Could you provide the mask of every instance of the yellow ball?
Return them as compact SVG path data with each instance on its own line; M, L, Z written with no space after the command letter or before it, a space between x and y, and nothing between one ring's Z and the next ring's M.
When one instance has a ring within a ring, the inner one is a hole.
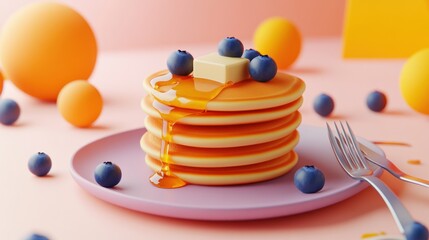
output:
M402 96L408 105L413 109L418 112L425 114L429 114L429 48L419 51L411 56L406 62L403 67L400 77L400 88Z
M254 42L255 48L262 54L270 55L276 62L279 69L285 69L292 65L299 56L301 49L301 34L295 25L286 19L279 17L275 17L266 20L259 25L254 35Z
M60 113L66 121L77 127L87 127L91 126L94 121L98 118L102 110L103 106L103 102L102 97L97 89L92 85L88 82L84 80L79 80L68 83L61 91L58 96L57 102L57 106Z
M79 79L88 79L92 72L96 62L97 54L97 46L94 34L88 23L79 13L67 6L53 2L42 2L28 5L15 13L10 17L3 27L0 39L0 62L8 78L22 91L36 98L49 101L55 101L62 87L69 82Z

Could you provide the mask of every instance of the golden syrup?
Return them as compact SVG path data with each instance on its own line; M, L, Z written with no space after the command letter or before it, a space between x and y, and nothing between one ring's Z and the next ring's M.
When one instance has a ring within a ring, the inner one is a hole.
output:
M277 107L296 100L301 97L305 89L305 83L300 79L296 77L282 73L278 73L275 78L268 82L269 84L248 79L243 81L238 82L227 88L222 90L215 98L206 103L199 98L205 99L205 96L199 96L193 92L189 93L184 90L178 99L173 96L179 96L173 91L168 91L177 83L175 79L179 78L184 79L190 76L184 77L177 76L173 79L169 76L167 70L163 70L150 75L143 83L143 87L152 97L156 98L161 102L167 105L190 109L201 109L201 106L208 105L202 110L213 111L252 111ZM194 88L202 94L205 94L204 86L210 88L219 86L218 82L204 79L196 79L182 84L196 85L195 86L188 86ZM159 84L155 86L159 79L163 79L164 84ZM182 99L192 99L192 102L180 101Z
M361 239L366 239L375 237L384 236L387 234L384 232L376 232L372 233L365 233L361 235Z
M203 79L194 79L192 75L188 76L177 76L170 73L153 78L150 82L152 88L156 90L154 97L153 107L158 111L162 119L162 133L160 154L161 164L161 169L150 177L151 184L161 188L178 188L186 185L186 182L177 177L171 169L170 164L171 164L169 148L173 140L172 132L174 125L179 119L192 114L199 114L205 111L208 102L214 98L225 88L229 86L228 84L222 84L214 81ZM160 102L159 99L172 103L177 103L187 108L178 108L166 105Z
M373 141L372 143L379 145L387 145L402 146L410 147L411 145L407 143L403 142L399 142L387 141Z
M296 161L297 157L295 152L291 151L285 155L271 160L260 163L251 164L242 166L222 167L218 167L214 168L210 167L193 167L177 165L171 165L170 171L180 173L185 173L189 175L205 175L203 176L211 175L215 175L219 176L226 175L239 175L259 173L267 172L275 170L281 167L290 166ZM149 156L149 161L155 162L156 160Z
M421 160L417 159L410 159L406 161L408 162L406 163L413 165L421 165L421 163L422 165Z
M273 141L247 146L232 147L224 148L220 151L216 148L193 147L172 143L169 149L170 156L178 156L187 158L200 159L208 158L209 159L217 159L216 161L217 163L219 158L231 158L235 157L239 158L244 155L259 155L263 153L274 151L285 148L293 148L287 146L294 146L298 142L299 136L298 132L296 130L285 137ZM160 138L150 134L146 134L143 138L144 144L150 149L161 149L161 142ZM187 164L191 164L189 161Z

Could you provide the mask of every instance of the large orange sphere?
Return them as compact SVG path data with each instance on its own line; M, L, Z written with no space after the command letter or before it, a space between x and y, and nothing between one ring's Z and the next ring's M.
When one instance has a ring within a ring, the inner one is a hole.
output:
M255 48L262 54L270 55L276 62L279 69L286 69L296 61L300 53L302 44L301 35L297 27L290 21L284 18L278 17L274 17L266 20L259 25L256 30L253 37Z
M94 34L88 23L79 13L67 6L53 2L43 2L29 5L14 13L3 27L0 39L0 62L8 78L22 91L36 98L49 101L55 101L62 87L73 80L82 79L88 79L94 68L97 56L97 46Z

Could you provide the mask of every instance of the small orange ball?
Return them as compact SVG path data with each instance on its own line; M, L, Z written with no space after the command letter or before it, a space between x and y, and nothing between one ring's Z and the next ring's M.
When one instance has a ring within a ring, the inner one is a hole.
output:
M98 90L92 85L88 82L84 80L76 80L65 85L58 95L57 104L58 109L63 118L71 124L77 127L82 127L82 128L91 126L94 121L98 118L102 111L103 106L103 102L102 97Z
M95 36L87 21L77 12L68 6L54 2L39 2L28 5L14 13L2 27L0 38L0 61L5 73L14 85L27 94L42 100L55 101L58 94L64 85L77 79L88 79L92 72L96 62L97 54L97 46Z
M275 18L270 18L261 23L257 28L254 34L254 43L255 49L259 51L261 54L268 55L274 59L279 69L286 69L296 61L300 53L302 44L301 35L297 27L287 19L279 17L273 17Z

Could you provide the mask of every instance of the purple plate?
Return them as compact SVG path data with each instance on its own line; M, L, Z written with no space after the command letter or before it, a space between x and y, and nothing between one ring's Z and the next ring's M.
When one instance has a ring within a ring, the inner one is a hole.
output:
M295 149L299 155L299 163L290 173L274 180L253 184L233 186L206 186L190 185L177 189L160 189L152 186L148 179L152 172L144 163L145 154L140 147L140 138L146 130L144 128L128 131L103 138L88 144L79 149L73 157L71 163L71 173L76 182L89 193L100 199L125 208L157 215L179 218L203 220L245 220L269 218L296 214L313 210L334 204L356 194L368 186L366 183L351 179L342 169L335 158L329 143L326 129L324 128L301 125L299 129L301 137L299 145ZM312 194L305 194L296 189L293 183L293 174L295 170L305 165L315 165L325 173L326 184L320 192ZM111 161L119 165L122 170L122 180L114 189L103 188L96 183L93 176L94 168L103 161ZM384 154L382 150L370 142L360 138L365 145L378 152ZM377 168L377 173L381 175L381 169Z

